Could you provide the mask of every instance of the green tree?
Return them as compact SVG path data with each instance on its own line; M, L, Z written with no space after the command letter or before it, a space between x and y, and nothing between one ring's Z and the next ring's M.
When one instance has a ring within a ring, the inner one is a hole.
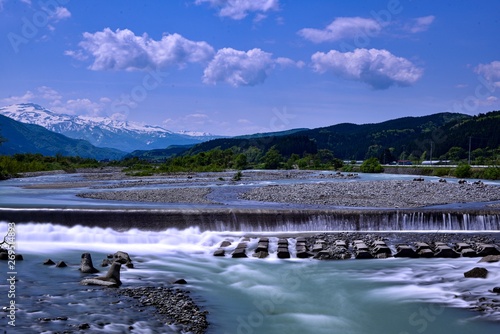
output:
M237 155L234 161L234 168L239 169L245 169L247 165L247 158L245 154L241 153Z
M282 155L279 152L275 147L273 147L268 150L268 152L264 155L263 160L264 164L264 168L269 169L277 169L280 165L283 159Z
M360 167L360 171L366 173L379 173L383 172L383 169L378 159L374 157L373 157L364 161Z

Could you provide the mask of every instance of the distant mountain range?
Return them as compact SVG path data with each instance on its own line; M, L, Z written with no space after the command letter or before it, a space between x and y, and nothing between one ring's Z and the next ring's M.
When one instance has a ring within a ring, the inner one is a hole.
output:
M183 155L192 155L218 148L224 150L236 147L237 152L249 152L263 154L273 147L285 158L295 154L302 156L307 153L312 154L324 149L330 150L335 157L346 160L361 160L374 156L386 163L409 156L426 159L432 149L433 157L448 156L452 153L459 159L467 158L466 154L470 144L473 155L489 157L500 150L500 111L494 111L476 116L454 113L441 113L418 117L404 117L373 124L359 124L344 123L316 129L294 129L280 132L264 133L228 138L222 138L205 133L177 133L158 127L107 119L57 114L34 104L19 104L0 109L0 148L0 154L31 153L41 153L45 155L74 155L99 159L120 159L124 157L133 157L156 161L161 161L169 157Z
M216 148L223 150L234 148L239 152L250 152L253 147L263 154L272 147L276 148L281 155L286 158L294 154L301 156L307 153L312 154L324 149L332 151L335 157L345 160L361 160L376 156L381 162L386 163L401 159L416 158L429 159L431 151L434 158L443 156L447 159L466 159L470 143L472 155L482 156L487 158L494 154L494 150L500 151L500 111L494 111L474 116L457 113L439 113L425 116L413 117L404 117L373 124L359 124L344 123L321 128L302 130L298 129L287 132L215 139L191 147L179 148L175 151L151 151L146 154L135 154L139 158L157 160L174 155L194 155L212 150Z
M131 152L135 150L163 149L171 145L191 145L222 137L206 133L184 131L176 133L158 126L153 126L101 117L78 116L55 113L36 104L26 103L28 104L18 104L0 108L0 114L22 123L39 125L49 130L66 136L70 138L86 140L94 146L112 148L126 152Z
M127 153L114 149L96 147L85 140L77 139L72 139L60 134L50 131L39 125L21 123L3 115L0 115L0 136L2 141L0 145L0 155L11 155L19 153L38 153L49 156L55 156L59 154L63 156L78 156L84 158L91 158L99 160L103 160L107 159L114 160L120 159Z

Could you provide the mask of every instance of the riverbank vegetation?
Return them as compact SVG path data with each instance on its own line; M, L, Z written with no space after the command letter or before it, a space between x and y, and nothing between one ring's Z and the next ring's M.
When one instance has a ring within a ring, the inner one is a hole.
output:
M63 170L67 172L75 172L77 168L95 168L102 165L97 160L93 159L77 157L64 157L60 155L52 156L45 156L41 154L33 154L27 153L25 154L15 154L11 156L0 156L0 179L4 179L14 177L21 173Z

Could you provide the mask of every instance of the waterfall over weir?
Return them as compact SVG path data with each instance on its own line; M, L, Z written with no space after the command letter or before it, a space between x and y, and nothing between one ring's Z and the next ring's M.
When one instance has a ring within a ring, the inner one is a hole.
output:
M0 220L21 223L51 223L67 226L82 225L124 230L132 228L157 231L173 228L183 229L196 226L202 231L240 231L251 232L292 231L446 231L500 231L500 210L494 209L470 210L401 209L397 210L375 209L306 210L236 209L154 209L132 208L0 208Z

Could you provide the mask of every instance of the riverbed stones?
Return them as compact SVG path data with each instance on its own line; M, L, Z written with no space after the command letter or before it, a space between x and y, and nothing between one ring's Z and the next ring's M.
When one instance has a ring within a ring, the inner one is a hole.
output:
M449 203L494 201L500 199L500 187L470 184L460 184L449 182L419 182L396 180L386 180L384 181L349 182L325 182L310 184L276 185L254 188L240 196L245 199L255 201L334 206L400 208L419 207Z
M485 268L480 267L476 267L464 273L464 277L469 278L486 278L488 274L488 270Z
M117 289L116 293L133 298L134 301L139 304L139 308L148 307L154 307L156 315L159 319L169 325L175 324L182 327L182 332L185 333L201 334L206 333L209 324L207 320L207 316L208 312L200 309L189 295L189 291L180 290L167 287L141 287L137 288L131 288Z

